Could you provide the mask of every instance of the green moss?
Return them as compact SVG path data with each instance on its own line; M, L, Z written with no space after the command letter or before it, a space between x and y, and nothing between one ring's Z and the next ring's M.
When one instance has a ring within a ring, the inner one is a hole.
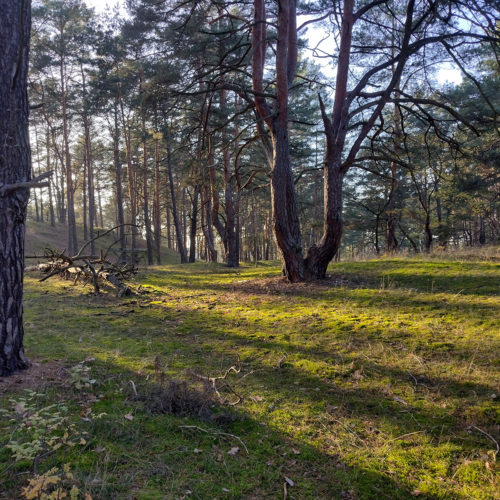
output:
M494 444L483 433L469 431L473 425L491 434L498 417L498 353L500 325L500 268L497 263L411 258L332 264L330 272L344 278L342 287L285 286L279 280L279 266L269 263L232 269L213 264L154 267L138 276L145 294L129 298L95 297L63 281L39 282L27 277L26 298L26 349L29 356L41 360L57 359L68 369L91 355L92 373L97 382L88 396L65 383L63 371L47 382L47 401L65 400L71 409L73 424L89 434L85 447L59 451L38 465L41 472L56 464L70 463L80 487L99 499L130 495L139 498L282 498L285 476L292 480L288 495L298 498L411 498L417 494L424 498L493 498L495 491L491 454ZM229 401L243 400L231 411L231 418L211 421L153 413L145 402L133 397L132 382L139 392L166 377L200 382L192 373L214 376L237 364L240 357L241 373L227 375L231 390L221 387L221 395ZM0 482L15 497L26 478L17 472L32 469L32 463L9 467L10 455L4 450L0 455ZM11 431L9 423L1 422L0 441L7 442ZM86 407L101 418L81 419ZM229 435L238 436L249 449L247 455L240 441ZM235 446L241 448L234 456L227 453Z

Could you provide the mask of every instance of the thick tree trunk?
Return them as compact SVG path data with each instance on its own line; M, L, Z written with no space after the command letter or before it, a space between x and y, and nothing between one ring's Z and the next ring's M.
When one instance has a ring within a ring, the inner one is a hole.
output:
M271 177L271 194L274 234L280 253L284 274L291 283L301 281L305 278L300 228L289 150L288 134L287 125L281 126L276 123L273 129L273 165Z
M319 243L309 248L307 255L305 259L306 275L307 279L321 279L325 277L328 265L333 258L338 253L343 229L343 219L342 215L343 201L342 196L344 175L340 168L340 158L338 157L331 159L327 158L325 165L325 185L324 189L325 195L324 220L324 225L323 236Z
M6 376L28 367L28 362L24 354L23 343L24 334L22 316L25 223L29 191L27 187L16 187L17 183L29 182L30 178L30 151L28 135L28 114L27 79L29 42L31 23L31 3L27 0L3 0L2 5L2 14L0 18L0 99L0 376Z

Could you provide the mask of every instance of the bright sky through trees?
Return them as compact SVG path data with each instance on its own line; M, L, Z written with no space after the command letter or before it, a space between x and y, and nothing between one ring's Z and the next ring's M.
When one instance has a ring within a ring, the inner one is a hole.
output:
M437 79L440 84L444 84L449 83L454 84L458 84L462 82L462 77L459 70L451 64L444 64L439 70L437 74ZM332 40L328 38L323 30L317 28L313 28L313 24L307 31L307 36L309 40L309 48L317 47L319 49L324 47L325 51L327 46ZM98 13L105 12L108 8L112 9L117 5L121 7L123 12L125 11L124 4L124 0L85 0L86 4L96 9ZM328 75L335 75L332 67L322 59L318 59L319 63L324 67L323 71Z

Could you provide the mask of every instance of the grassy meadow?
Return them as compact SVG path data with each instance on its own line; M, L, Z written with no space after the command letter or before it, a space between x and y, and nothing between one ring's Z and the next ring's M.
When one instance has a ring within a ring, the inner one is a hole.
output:
M392 258L332 264L329 279L317 284L284 285L276 263L247 264L236 270L209 264L167 265L142 271L136 280L139 295L117 299L112 293L94 297L88 287L57 279L39 284L37 275L27 275L25 296L26 352L34 364L31 370L0 382L0 486L0 498L169 499L413 499L499 499L496 479L499 421L500 259Z

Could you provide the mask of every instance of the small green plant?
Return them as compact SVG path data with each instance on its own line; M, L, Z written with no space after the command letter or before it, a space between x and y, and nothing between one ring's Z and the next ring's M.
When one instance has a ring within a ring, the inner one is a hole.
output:
M69 382L77 389L89 389L96 383L96 379L91 379L90 375L91 367L87 366L84 361L72 367L70 371L71 377Z
M10 410L0 409L0 414L9 420L12 428L10 441L5 446L11 451L16 461L31 460L56 450L64 445L75 446L80 436L75 430L74 425L68 423L66 414L68 410L66 406L53 404L38 409L37 400L42 394L27 389L26 395L10 400Z

